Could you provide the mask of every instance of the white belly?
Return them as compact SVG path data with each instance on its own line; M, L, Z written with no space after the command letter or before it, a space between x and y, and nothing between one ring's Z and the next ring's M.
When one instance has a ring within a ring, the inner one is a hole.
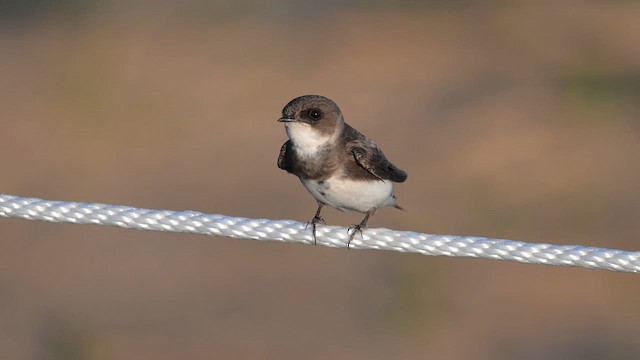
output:
M320 202L342 211L348 210L352 211L356 211L364 213L373 209L396 204L393 194L393 185L391 181L374 180L372 181L357 181L346 179L342 177L335 176L324 181L312 180L301 180L306 189Z

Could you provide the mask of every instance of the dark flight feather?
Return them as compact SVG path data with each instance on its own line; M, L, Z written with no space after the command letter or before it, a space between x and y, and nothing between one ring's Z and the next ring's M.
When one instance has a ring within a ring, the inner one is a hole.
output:
M287 140L281 147L278 159L277 164L279 168L291 173L292 172L290 155L291 151L287 149L290 148L291 144L291 140Z
M365 149L358 147L354 147L352 150L353 155L357 163L376 177L382 180L390 180L394 182L404 182L407 178L407 174L388 161L378 147L375 147L375 149L371 148Z
M349 125L345 123L345 128L344 130L346 142L346 146L353 156L358 165L380 180L390 180L394 182L404 182L407 178L407 174L387 160L381 149L374 143Z

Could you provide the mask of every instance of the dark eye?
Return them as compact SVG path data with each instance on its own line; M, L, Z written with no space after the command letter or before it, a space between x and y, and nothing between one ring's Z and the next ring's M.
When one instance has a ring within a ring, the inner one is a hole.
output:
M307 114L310 119L314 120L318 120L322 118L323 116L323 114L321 110L317 109L310 109Z

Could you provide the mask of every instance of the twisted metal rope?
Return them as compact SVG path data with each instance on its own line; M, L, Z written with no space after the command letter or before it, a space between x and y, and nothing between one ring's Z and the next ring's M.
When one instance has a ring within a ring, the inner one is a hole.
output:
M37 220L83 224L93 224L145 230L192 233L258 240L271 240L313 244L311 229L305 229L307 224L291 220L254 219L202 213L193 211L177 211L145 209L96 203L64 202L4 195L0 195L0 216ZM417 253L427 255L441 255L455 257L470 257L513 261L522 263L571 266L625 272L640 272L640 252L631 252L574 245L566 246L474 237L423 234L409 231L399 231L378 228L364 230L362 236L357 235L351 243L351 248L389 250ZM317 244L332 247L346 247L348 237L347 228L332 226L317 226Z

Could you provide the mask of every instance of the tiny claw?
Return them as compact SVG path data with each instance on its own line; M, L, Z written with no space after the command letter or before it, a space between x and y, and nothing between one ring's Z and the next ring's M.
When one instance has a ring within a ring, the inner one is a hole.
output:
M347 231L348 233L351 232L351 234L350 234L347 246L348 250L350 249L350 244L353 239L355 236L355 234L359 232L361 235L362 237L363 233L362 226L363 225L357 224L350 226ZM353 230L353 232L350 231Z
M312 226L312 234L314 241L314 245L317 245L316 232L316 224L320 222L321 222L326 225L325 221L321 216L317 215L314 218L307 222L305 226L305 231L308 227L310 223Z

